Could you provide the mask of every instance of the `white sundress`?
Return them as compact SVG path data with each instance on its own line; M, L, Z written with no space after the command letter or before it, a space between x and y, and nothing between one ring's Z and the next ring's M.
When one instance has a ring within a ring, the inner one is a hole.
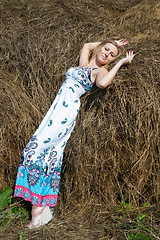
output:
M65 146L74 128L77 116L80 106L80 97L93 86L90 78L93 68L75 67L69 69L66 74L66 80L62 85L53 103L38 128L29 142L22 152L20 159L14 194L15 197L21 197L37 206L49 206L51 207L56 206L59 188L60 176L63 154Z

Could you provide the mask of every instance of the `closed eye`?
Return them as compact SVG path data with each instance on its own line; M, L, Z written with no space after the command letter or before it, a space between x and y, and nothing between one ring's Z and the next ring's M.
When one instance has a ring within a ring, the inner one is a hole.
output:
M112 52L110 53L111 57L114 57L114 54ZM105 48L106 52L107 51L111 50L109 48Z

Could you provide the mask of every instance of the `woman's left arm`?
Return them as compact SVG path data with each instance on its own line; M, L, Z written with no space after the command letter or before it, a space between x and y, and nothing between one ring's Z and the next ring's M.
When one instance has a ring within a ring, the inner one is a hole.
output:
M130 51L126 53L126 57L121 59L110 71L108 71L104 68L100 69L97 74L96 77L95 82L97 86L97 87L101 88L105 88L112 83L115 77L115 76L122 65L129 64L130 64L136 54L134 54L134 51Z

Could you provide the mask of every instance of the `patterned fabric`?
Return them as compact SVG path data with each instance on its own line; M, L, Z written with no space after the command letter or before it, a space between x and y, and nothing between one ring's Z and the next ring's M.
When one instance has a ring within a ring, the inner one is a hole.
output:
M80 106L80 96L81 96L92 87L92 83L90 79L92 68L75 67L68 70L66 74L66 80L62 85L54 101L49 110L31 139L23 151L20 158L20 162L18 170L14 195L16 197L21 197L37 206L56 206L59 188L60 176L63 154L66 143L72 133Z

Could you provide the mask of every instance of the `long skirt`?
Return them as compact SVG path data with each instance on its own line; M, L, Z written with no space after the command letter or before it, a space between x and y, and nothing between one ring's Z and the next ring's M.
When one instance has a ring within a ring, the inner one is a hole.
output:
M72 132L75 125L76 117L78 113L80 105L80 99L73 89L73 85L72 81L65 81L61 87L55 99L48 112L44 118L40 125L27 145L24 149L21 155L20 160L16 182L14 196L17 197L21 197L28 201L37 206L56 206L59 188L60 176L63 154L66 143L70 136Z

